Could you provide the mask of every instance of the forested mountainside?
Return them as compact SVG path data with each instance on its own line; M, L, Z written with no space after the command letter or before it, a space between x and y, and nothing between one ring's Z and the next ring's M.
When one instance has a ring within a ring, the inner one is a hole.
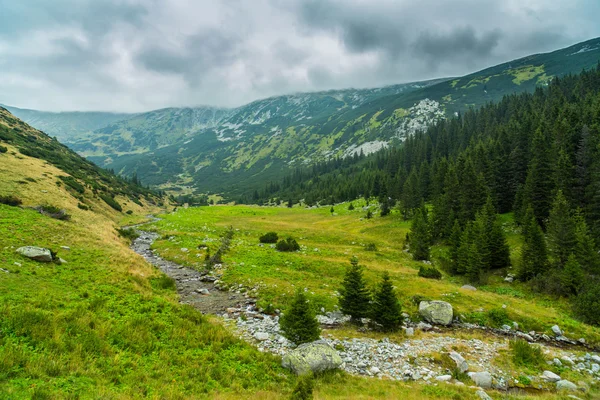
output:
M186 185L197 192L220 191L236 194L244 192L256 181L268 181L281 177L283 171L298 166L309 165L336 157L347 157L360 152L367 154L392 145L401 143L407 136L457 112L480 106L491 101L499 101L504 95L519 92L531 92L537 87L544 87L555 76L580 72L584 69L594 67L600 58L600 40L596 39L551 53L534 55L500 65L460 78L414 85L399 93L387 94L381 91L370 95L358 95L355 91L316 95L283 96L256 102L238 109L214 127L202 130L173 144L148 153L92 159L125 175L138 171L143 181L173 189Z
M584 284L600 274L600 265L595 238L600 237L600 66L577 75L553 79L547 88L537 88L535 92L506 96L503 100L440 122L406 140L401 148L392 149L367 158L357 157L351 160L337 160L293 173L277 184L269 184L262 193L256 192L253 197L260 202L275 198L293 202L302 199L308 204L330 204L359 197L377 196L386 210L397 203L406 219L415 217L413 224L425 226L426 235L416 235L428 245L437 242L447 243L455 250L448 258L447 268L453 273L466 274L473 282L480 279L481 268L508 267L507 249L501 240L491 248L479 242L495 225L493 217L496 213L514 212L516 221L521 224L524 237L523 261L519 268L519 277L524 280L536 279L538 288L566 295L577 294ZM424 202L431 205L430 211L423 207Z

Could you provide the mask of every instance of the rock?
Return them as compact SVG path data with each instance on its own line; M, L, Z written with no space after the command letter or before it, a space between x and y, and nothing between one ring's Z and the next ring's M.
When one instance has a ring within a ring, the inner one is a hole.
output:
M478 390L476 393L479 398L483 400L493 400L486 392L482 390Z
M339 368L343 362L336 350L323 341L317 341L310 343L302 344L292 351L286 354L282 360L282 366L291 370L298 375L306 374L311 372L316 373Z
M596 373L600 372L600 365L595 363L591 365L591 371L594 373Z
M599 364L600 364L600 356L596 355L592 355L591 358L591 360Z
M476 386L486 389L487 389L491 388L492 384L492 377L490 373L488 372L471 372L473 373L469 373L470 378L472 379Z
M61 246L61 249L69 251L70 249L70 247L66 246Z
M16 262L12 263L16 266L21 267L22 265L22 264L18 262Z
M519 324L515 321L513 321L512 324L512 326L514 330L518 330L519 328Z
M58 258L58 263L61 265L69 263L65 260L61 258Z
M197 289L196 292L203 295L208 295L211 293L207 290L209 289L203 288L199 288L201 289Z
M550 371L547 370L543 372L542 377L545 380L549 382L557 382L561 380L561 377L558 375Z
M511 330L511 326L504 324L506 325L502 325L501 329L505 331L509 331Z
M439 381L446 382L450 381L452 378L452 376L450 375L439 375L441 376L437 376L435 379Z
M469 366L465 359L458 353L454 351L449 353L449 356L455 363L460 372L466 372L469 368Z
M567 380L561 380L556 383L556 387L558 391L563 391L561 390L570 391L575 391L577 390L577 386L573 383Z
M370 368L369 371L371 374L376 375L380 373L380 369L378 367L374 366Z
M432 329L433 327L433 326L427 323L421 322L420 321L417 325L417 329L424 331L428 331Z
M512 283L514 280L514 278L510 276L507 276L504 280L505 282Z
M554 358L553 360L553 364L559 367L562 367L563 364L562 363L558 358Z
M475 291L478 289L473 286L469 285L463 285L461 288L461 289L471 291Z
M551 329L555 336L562 336L563 334L563 333L559 327L557 326L559 325L553 325Z
M406 336L414 336L414 328L410 327L408 328L407 328L405 332Z
M571 365L571 366L574 365L574 361L570 358L567 356L563 356L562 358L561 356L561 361L564 363Z
M422 301L419 305L419 312L422 317L428 322L433 324L446 325L451 324L453 316L453 310L452 305L448 303L443 301Z
M16 250L19 254L31 259L42 262L52 262L52 255L49 249L33 246L24 246L26 247L21 247Z
M265 332L257 332L254 334L254 338L260 341L264 341L269 339L269 334Z

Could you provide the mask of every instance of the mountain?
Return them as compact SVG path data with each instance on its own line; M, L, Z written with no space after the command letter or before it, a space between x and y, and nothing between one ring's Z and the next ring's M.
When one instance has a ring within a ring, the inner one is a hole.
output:
M171 191L201 192L214 191L239 194L265 181L279 180L290 168L362 153L368 154L389 146L401 144L407 136L451 115L498 100L508 94L533 91L538 87L546 87L551 79L594 67L600 59L600 38L549 53L532 55L461 77L398 85L375 89L356 89L280 96L257 101L235 109L193 108L172 108L140 114L68 140L67 144L96 163L126 175L136 174L145 182Z
M0 105L15 116L20 119L64 143L68 143L71 140L80 137L84 134L89 133L121 120L129 118L136 114L99 112L49 112L18 108L4 105Z

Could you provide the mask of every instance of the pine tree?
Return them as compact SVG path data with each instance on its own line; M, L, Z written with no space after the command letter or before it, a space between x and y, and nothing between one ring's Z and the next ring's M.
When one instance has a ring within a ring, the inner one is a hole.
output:
M576 295L579 291L583 285L585 281L585 275L575 255L571 254L568 258L564 268L561 273L561 283L563 290L566 295Z
M459 254L459 250L461 241L462 230L458 219L455 219L450 237L449 238L448 242L450 249L449 253L450 271L448 271L452 274L458 273Z
M494 206L491 197L488 197L486 203L480 213L481 223L483 225L482 240L482 245L485 246L482 250L484 257L484 263L487 269L496 269L510 267L510 250L501 226L498 220Z
M548 258L545 237L533 213L533 209L529 207L524 218L524 222L522 230L523 236L523 245L521 251L521 259L517 277L522 281L526 281L546 271L548 264Z
M298 290L289 308L280 319L280 327L285 337L297 345L314 341L319 339L320 335L320 329L319 324L310 305L307 297L303 291Z
M374 295L374 299L372 309L372 320L380 326L383 331L388 332L396 331L400 326L402 318L401 313L401 308L396 295L388 272L384 272L380 283Z
M351 211L355 209L355 208L352 202L351 202L348 207L348 210Z
M345 314L351 317L352 322L356 323L360 323L361 319L367 317L369 313L370 294L363 276L363 268L359 265L357 257L353 257L350 261L351 265L346 271L342 286L339 291L340 293L339 303L341 311Z
M579 263L586 272L593 274L600 274L600 256L596 250L596 244L587 226L585 219L579 211L575 217L575 236L576 242L574 250L574 253Z
M571 210L566 199L560 190L553 201L548 221L547 228L548 241L550 253L553 257L555 263L560 267L564 266L570 254L573 253L576 244L575 229L575 224L571 214Z
M417 260L429 260L430 256L431 237L430 234L427 213L427 208L422 207L416 211L411 227L410 236L411 241L410 245L410 249L414 259Z

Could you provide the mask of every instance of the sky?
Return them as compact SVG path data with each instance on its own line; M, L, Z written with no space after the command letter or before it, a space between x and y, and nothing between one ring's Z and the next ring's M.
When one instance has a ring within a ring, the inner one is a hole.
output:
M0 103L25 108L53 111L105 111L138 112L167 107L208 105L222 107L234 107L262 98L283 94L333 89L373 87L450 76L459 76L530 54L555 50L582 41L600 36L600 0L214 0L0 0Z

